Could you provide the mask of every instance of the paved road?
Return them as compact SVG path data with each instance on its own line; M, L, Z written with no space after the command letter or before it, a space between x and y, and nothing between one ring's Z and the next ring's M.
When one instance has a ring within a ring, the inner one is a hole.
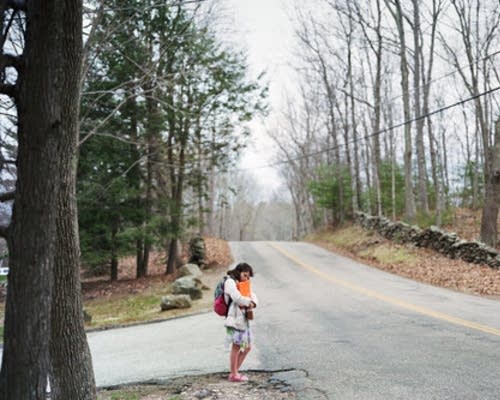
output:
M364 400L411 399L500 400L500 302L462 294L421 284L371 268L305 243L277 242L244 242L231 244L235 259L251 263L257 269L253 284L261 303L255 314L256 349L251 353L247 368L276 370L294 368L297 372L284 373L300 391L302 399L360 399ZM227 353L224 349L222 323L219 317L211 313L154 324L88 334L93 355L98 386L148 379L227 370Z

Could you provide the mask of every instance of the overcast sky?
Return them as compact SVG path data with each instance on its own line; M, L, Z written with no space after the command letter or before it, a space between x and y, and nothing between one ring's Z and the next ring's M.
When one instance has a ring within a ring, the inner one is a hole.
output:
M235 43L239 46L247 50L250 70L254 76L265 70L270 87L269 100L273 111L269 117L264 120L255 120L251 125L254 140L246 151L241 163L242 169L253 169L258 180L265 187L268 192L278 187L280 180L275 171L269 168L255 168L277 161L273 156L273 144L267 135L267 129L272 129L276 113L281 108L286 90L290 83L291 76L289 64L293 50L293 31L288 15L289 11L288 7L293 3L289 0L225 0L227 14L232 24L231 28Z

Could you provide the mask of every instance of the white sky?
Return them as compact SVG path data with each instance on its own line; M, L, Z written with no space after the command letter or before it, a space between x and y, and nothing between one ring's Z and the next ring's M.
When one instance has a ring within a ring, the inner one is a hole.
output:
M290 70L289 63L294 45L293 30L288 15L288 7L292 5L292 0L225 0L226 12L230 19L233 39L236 44L248 52L248 61L251 73L254 77L264 70L267 72L266 78L269 83L269 102L272 110L269 117L257 119L251 123L252 137L254 138L242 158L241 168L245 170L254 170L255 177L268 193L277 188L281 182L280 178L273 168L257 168L275 162L272 140L268 136L266 131L273 127L273 121L283 104L286 87L290 85Z

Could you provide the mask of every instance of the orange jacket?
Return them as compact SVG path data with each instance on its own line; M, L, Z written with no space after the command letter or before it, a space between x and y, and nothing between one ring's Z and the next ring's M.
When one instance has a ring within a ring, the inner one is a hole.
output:
M239 291L243 296L251 298L251 284L250 280L248 280L246 281L237 282L237 287Z

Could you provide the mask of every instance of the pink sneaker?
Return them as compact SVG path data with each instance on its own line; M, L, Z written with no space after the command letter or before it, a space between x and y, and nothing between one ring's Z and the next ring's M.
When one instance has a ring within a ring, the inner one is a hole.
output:
M246 382L248 381L248 377L244 375L229 375L228 380L231 382Z

